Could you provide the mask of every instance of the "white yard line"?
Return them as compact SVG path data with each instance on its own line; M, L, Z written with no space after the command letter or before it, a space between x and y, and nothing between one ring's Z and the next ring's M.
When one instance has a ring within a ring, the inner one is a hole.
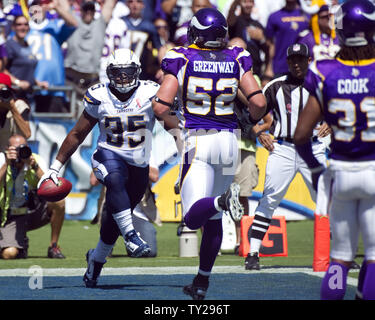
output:
M101 275L158 275L181 274L195 274L197 271L197 267L187 266L189 267L143 267L107 268L103 268ZM304 273L312 276L323 277L325 273L323 272L315 272L310 268L305 267L283 268L270 268L266 267L258 271L251 271L245 270L243 266L214 266L212 273L222 274L226 273L249 274L276 273L288 274L295 273ZM86 269L84 268L42 268L43 276L82 276ZM4 269L0 270L0 277L18 276L27 277L31 276L33 273L33 268L41 268L38 266L30 266L30 269ZM348 276L347 284L354 286L357 286L357 279Z

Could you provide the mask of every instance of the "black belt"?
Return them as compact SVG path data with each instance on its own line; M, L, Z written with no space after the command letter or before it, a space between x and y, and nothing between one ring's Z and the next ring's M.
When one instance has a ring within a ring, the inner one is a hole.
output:
M283 137L281 137L276 139L280 145L281 144L284 142L286 142L294 144L293 138ZM317 142L319 141L317 136L313 136L311 139L311 142Z

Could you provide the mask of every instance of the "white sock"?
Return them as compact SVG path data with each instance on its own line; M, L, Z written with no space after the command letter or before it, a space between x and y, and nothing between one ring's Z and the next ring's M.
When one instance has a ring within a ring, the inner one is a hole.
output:
M99 241L94 251L93 256L93 260L101 263L105 263L106 261L106 259L105 259L110 253L114 245L111 245L105 244L100 238Z
M217 196L214 200L214 205L216 210L219 212L223 211L223 209L219 206L218 201L218 200L220 196Z
M132 230L134 230L134 227L132 221L131 209L129 209L113 214L113 217L116 222L123 237L125 238L125 234Z
M259 253L262 241L262 240L257 239L255 238L251 238L250 245L250 254L257 253Z

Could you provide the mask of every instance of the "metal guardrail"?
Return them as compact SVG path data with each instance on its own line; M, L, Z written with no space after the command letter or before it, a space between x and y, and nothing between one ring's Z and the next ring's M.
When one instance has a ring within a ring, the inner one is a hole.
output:
M63 91L69 94L69 98L70 104L69 112L63 112L59 113L51 112L36 112L35 109L32 113L33 116L44 118L77 118L79 110L78 111L77 104L77 96L76 92L72 86L66 86L68 85L64 86L52 86L47 89L42 88L38 86L33 86L33 89L34 93L40 91L49 91L54 92L59 91Z

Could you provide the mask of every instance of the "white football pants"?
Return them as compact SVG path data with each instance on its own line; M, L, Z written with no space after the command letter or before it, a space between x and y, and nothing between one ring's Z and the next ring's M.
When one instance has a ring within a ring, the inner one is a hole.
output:
M283 142L280 144L275 142L273 151L269 153L266 167L264 188L263 195L259 202L258 206L255 211L255 214L271 219L274 212L287 192L290 184L298 172L300 172L314 202L316 199L316 193L312 186L311 172L310 170L304 161L298 154L293 143ZM313 142L312 145L313 152L318 161L324 165L326 162L326 154L325 156L326 144L319 142Z
M207 197L215 197L224 193L229 187L233 180L237 165L238 157L238 145L236 135L228 131L218 131L220 132L198 135L200 134L188 135L185 141L183 158L187 161L181 164L180 169L180 193L182 202L183 216L187 213L192 205L199 199ZM210 219L220 219L222 216L222 211ZM191 155L186 158L186 154Z
M329 210L330 223L332 234L331 258L347 261L352 261L356 254L359 236L361 232L364 245L365 255L366 260L375 260L375 161L357 162L330 160L330 164L325 174L331 175L331 204Z

